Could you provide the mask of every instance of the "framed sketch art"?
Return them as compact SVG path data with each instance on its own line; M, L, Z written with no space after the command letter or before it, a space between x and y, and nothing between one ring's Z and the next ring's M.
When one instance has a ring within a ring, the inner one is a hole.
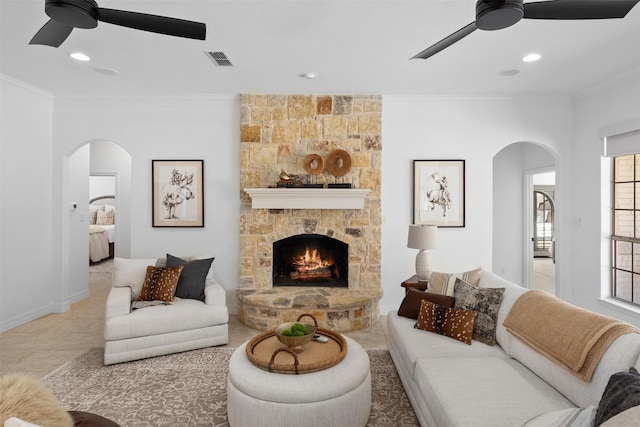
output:
M203 172L203 160L152 160L152 227L204 227Z
M439 227L465 227L465 160L414 160L414 199L413 220L414 224L433 224Z

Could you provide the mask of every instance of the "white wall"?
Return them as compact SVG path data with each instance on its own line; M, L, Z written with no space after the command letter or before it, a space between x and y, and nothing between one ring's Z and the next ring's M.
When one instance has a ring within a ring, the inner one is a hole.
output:
M115 176L105 175L94 175L93 167L90 167L89 188L89 196L90 200L96 197L107 195L115 195L116 191L116 180ZM95 153L95 150L91 149L92 153Z
M89 265L89 244L88 240L89 210L88 202L89 198L89 186L90 146L86 144L79 148L69 159L69 174L70 178L66 189L69 193L70 201L63 207L66 213L65 218L68 222L70 235L75 236L73 244L69 245L69 256L65 258L68 270L68 279L62 283L67 287L68 302L73 303L88 297L89 293L88 284L89 273L88 269ZM78 208L70 209L70 203L75 203Z
M60 169L54 172L63 178L71 174L71 179L87 179L88 174L81 176L73 174L65 160L80 146L89 141L107 140L119 145L131 155L131 252L130 257L158 257L170 253L177 255L210 254L216 257L214 264L216 277L228 292L228 300L232 310L236 304L235 290L239 274L239 98L220 96L166 98L162 97L93 99L89 98L57 98L54 116L54 158L61 164ZM205 228L153 228L151 224L151 159L204 159ZM60 262L78 252L74 248L83 237L73 234L73 224L62 214L60 220L63 226L53 230L54 239L62 239L65 232L71 233L70 246L59 256ZM54 210L64 211L69 195L62 193L59 198L54 197ZM86 262L86 251L84 259L70 259L70 271L79 262ZM70 272L59 271L62 281L74 275Z
M75 234L67 203L72 202L71 182L74 178L70 155L89 141L104 140L115 142L131 154L131 257L161 256L166 252L178 254L203 253L215 255L216 277L227 290L232 311L236 304L234 291L238 283L239 225L239 98L226 96L131 98L56 98L55 102L35 90L25 94L21 86L2 83L2 141L0 181L2 188L0 273L2 297L1 326L17 324L42 310L68 308L70 291L85 286L72 270L78 261L86 264L86 254L74 261L76 240L62 237ZM404 293L399 284L414 273L415 250L406 248L407 229L412 220L412 161L416 159L466 159L466 228L440 229L440 246L432 258L439 270L458 271L481 266L503 265L492 257L492 245L513 243L493 241L493 158L500 150L515 142L534 142L555 154L557 172L558 238L561 243L557 246L559 296L587 307L604 308L594 302L599 286L599 141L596 136L599 127L633 118L640 110L637 74L632 79L583 95L574 104L566 97L500 99L404 97L384 96L383 109L383 163L382 167L383 251L382 279L385 293L381 306L382 313L398 307ZM188 229L151 227L151 159L205 159L205 228ZM39 170L25 179L25 187L9 186L24 172L18 159ZM23 192L42 194L17 214L11 200L24 200ZM576 217L581 217L581 227L574 227ZM35 244L44 240L48 251ZM574 176L573 161L580 165ZM627 319L640 324L640 317ZM44 216L52 220L38 222ZM25 236L25 231L39 231Z
M492 269L492 245L513 244L509 242L492 242L493 194L493 157L502 149L510 144L521 141L534 141L560 156L571 151L571 101L563 97L509 99L451 98L410 98L385 96L383 104L383 142L382 205L383 213L382 274L385 293L380 310L384 312L398 307L405 292L399 284L413 274L416 251L406 248L408 226L412 221L412 161L423 159L466 159L466 227L439 229L439 248L431 254L434 267L442 271L462 271L480 266ZM570 166L558 161L557 168L570 171ZM522 236L511 236L520 244ZM504 220L519 221L518 217Z
M607 288L608 276L608 269L605 262L608 246L605 238L607 233L602 233L601 190L601 167L602 141L599 136L601 132L627 122L640 122L640 69L603 85L589 89L576 96L574 108L575 114L573 157L576 165L572 202L574 209L573 228L575 228L571 245L574 249L573 254L574 277L572 297L576 304L620 318L640 326L640 309L633 315L628 311L599 300L602 284ZM603 261L601 248L605 249Z
M52 186L58 184L51 182L52 160L52 133L53 99L50 94L0 75L0 296L0 332L60 308L51 306L52 288L51 278L52 270Z

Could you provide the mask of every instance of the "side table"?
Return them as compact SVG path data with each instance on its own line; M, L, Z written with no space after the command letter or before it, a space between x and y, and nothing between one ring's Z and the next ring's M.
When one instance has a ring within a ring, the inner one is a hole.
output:
M402 282L401 286L406 289L405 290L405 296L409 289L417 289L423 291L427 289L428 285L428 281L422 281L418 279L416 275L414 275Z

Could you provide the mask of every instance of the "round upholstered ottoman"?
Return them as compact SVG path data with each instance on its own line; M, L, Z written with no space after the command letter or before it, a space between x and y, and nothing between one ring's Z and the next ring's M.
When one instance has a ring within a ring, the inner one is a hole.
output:
M370 364L367 352L356 342L345 336L348 346L346 357L335 366L321 371L297 375L272 373L257 367L246 357L246 343L240 346L230 358L227 386L227 404L229 425L233 427L265 426L283 427L287 426L306 427L315 427L319 425L359 427L367 424L371 407L371 383Z

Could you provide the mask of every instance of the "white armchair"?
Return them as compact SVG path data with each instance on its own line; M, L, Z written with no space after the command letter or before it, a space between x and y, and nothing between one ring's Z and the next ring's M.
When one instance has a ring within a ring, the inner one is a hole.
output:
M105 344L104 363L107 365L212 346L228 344L228 312L226 304L226 292L209 271L205 283L205 300L181 299L170 305L158 305L135 309L130 308L144 281L147 266L156 264L156 259L132 259L116 258L114 262L113 285L107 300L104 332Z

